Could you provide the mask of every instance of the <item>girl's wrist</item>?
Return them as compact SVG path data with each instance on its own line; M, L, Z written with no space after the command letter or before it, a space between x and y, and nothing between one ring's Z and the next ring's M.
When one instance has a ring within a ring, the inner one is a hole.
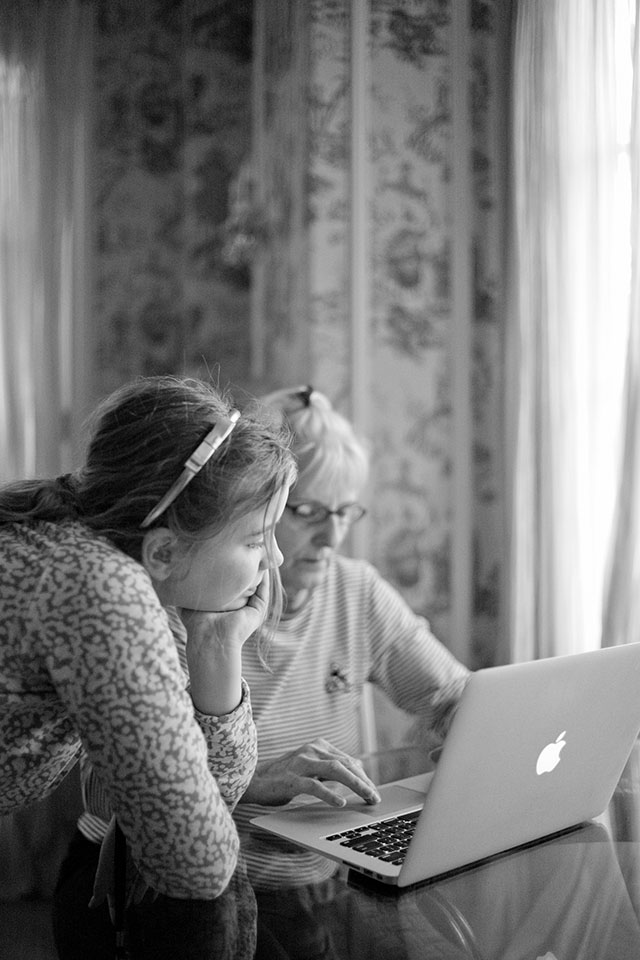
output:
M235 689L230 685L228 689L219 692L208 689L200 690L191 684L190 694L195 709L202 715L209 716L221 717L231 713L239 707L243 698L242 687L239 683Z

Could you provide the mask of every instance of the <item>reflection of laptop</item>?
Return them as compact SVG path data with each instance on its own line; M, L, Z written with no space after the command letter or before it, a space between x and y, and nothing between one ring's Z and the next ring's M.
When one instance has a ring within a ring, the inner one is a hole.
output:
M609 831L602 823L591 821L575 830L489 860L472 870L458 871L420 890L420 919L414 919L415 911L405 910L401 918L407 924L424 931L426 918L432 927L446 933L449 942L460 944L461 933L469 951L463 955L475 958L570 958L574 960L638 960L640 956L640 926ZM395 903L402 903L403 898L395 898Z
M372 807L352 795L346 807L337 810L319 802L291 804L253 820L253 824L379 880L402 887L466 866L479 860L569 828L601 814L607 806L640 729L640 642L595 651L479 670L471 676L447 736L435 773L411 778L381 787L382 803ZM413 832L404 857L390 834L390 819L400 815L405 834ZM381 817L387 836L378 841L371 826Z

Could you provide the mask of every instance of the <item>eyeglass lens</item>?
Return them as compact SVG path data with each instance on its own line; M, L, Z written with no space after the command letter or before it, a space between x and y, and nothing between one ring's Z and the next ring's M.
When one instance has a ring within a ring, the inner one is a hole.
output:
M323 504L312 502L304 502L297 504L292 504L288 505L289 509L297 516L306 521L313 523L325 521L330 515L335 515L348 522L353 523L360 519L366 512L365 508L356 503L344 504L333 510L331 510Z

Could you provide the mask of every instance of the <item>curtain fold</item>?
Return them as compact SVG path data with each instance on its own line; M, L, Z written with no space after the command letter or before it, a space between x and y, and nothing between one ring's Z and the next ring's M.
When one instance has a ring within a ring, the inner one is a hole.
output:
M0 482L35 475L53 475L71 467L77 428L86 413L84 406L89 367L86 302L88 298L87 157L89 151L93 5L70 0L8 0L0 4ZM0 898L50 896L67 842L80 809L78 780L75 773L47 800L0 820Z
M517 5L513 46L513 95L514 313L509 348L507 409L514 444L511 451L510 608L511 660L521 660L594 648L600 645L604 581L617 482L622 387L629 314L628 184L621 161L618 115L624 81L618 41L626 28L621 3L616 0L527 0Z
M87 263L87 161L90 127L92 5L74 0L27 0L0 5L0 481L69 469L76 421L82 410L86 382L85 319Z
M631 114L631 220L630 224L631 276L630 316L624 399L624 413L625 429L620 467L615 522L609 566L603 618L603 645L612 645L640 640L640 35L640 20L636 10L633 44L633 84Z

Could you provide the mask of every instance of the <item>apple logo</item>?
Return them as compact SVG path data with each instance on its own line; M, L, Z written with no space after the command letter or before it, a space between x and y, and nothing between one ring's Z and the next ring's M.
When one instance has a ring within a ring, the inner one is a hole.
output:
M555 741L548 744L543 748L538 757L536 765L536 771L537 775L552 771L556 767L560 760L560 753L567 742L562 738L566 735L566 730L558 735Z

